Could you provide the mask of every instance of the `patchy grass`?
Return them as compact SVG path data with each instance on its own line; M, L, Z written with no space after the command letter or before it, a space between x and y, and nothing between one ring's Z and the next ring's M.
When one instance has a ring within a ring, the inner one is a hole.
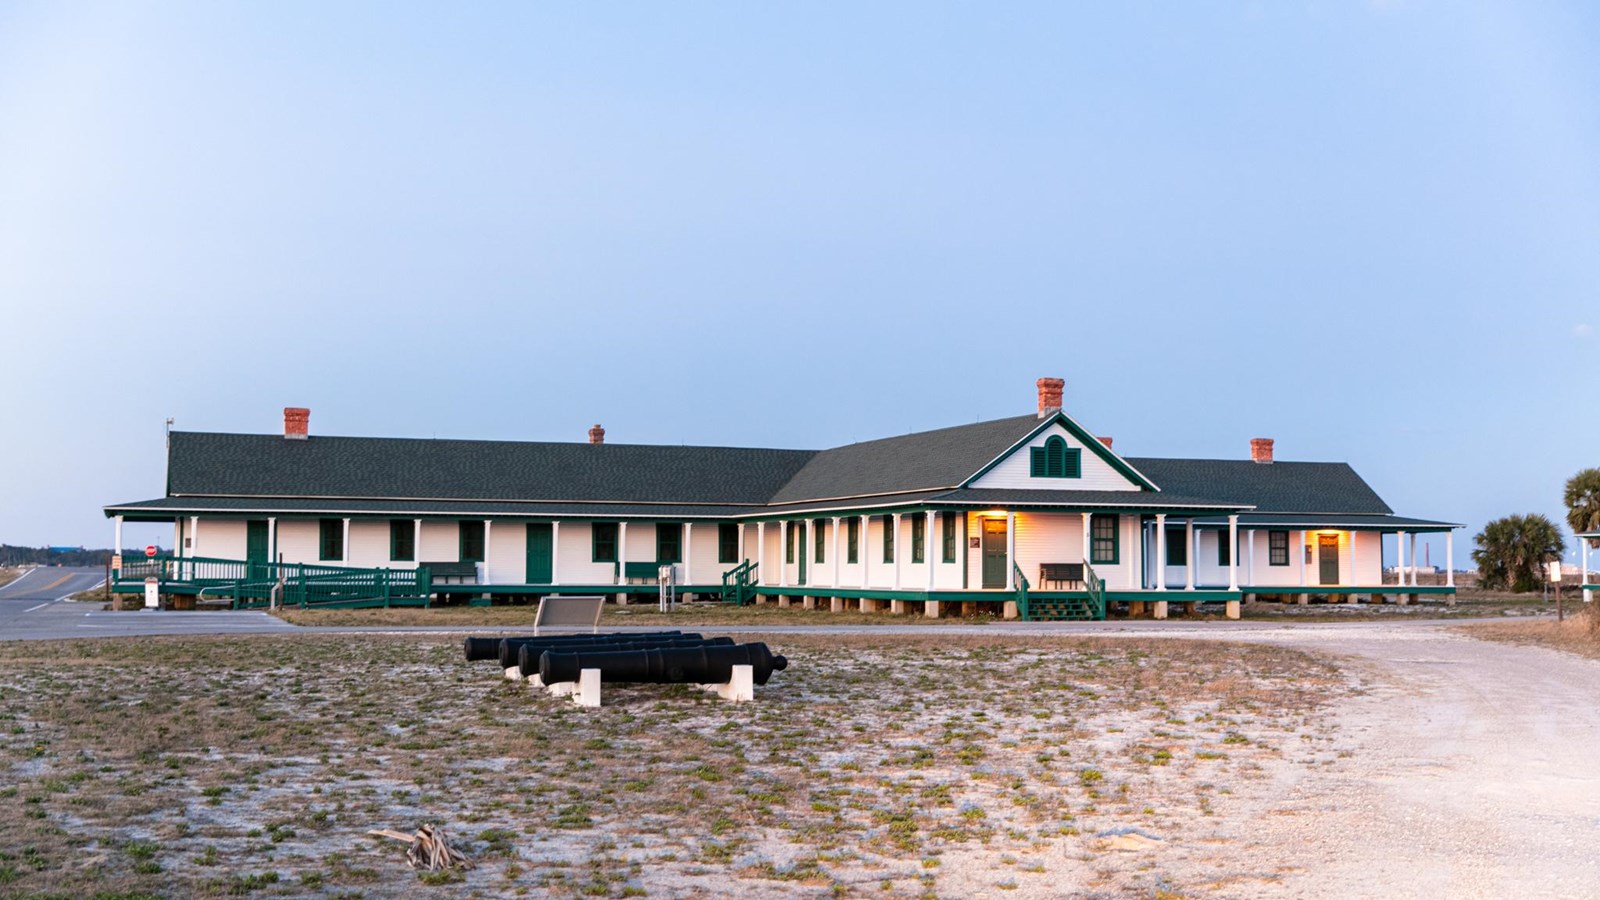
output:
M825 601L818 609L806 610L797 605L785 609L772 604L737 607L715 603L685 604L669 614L662 614L654 601L623 606L606 604L601 621L602 626L683 626L687 627L807 625L922 624L933 626L953 624L971 625L998 622L998 609L973 616L929 619L921 615L897 615L855 612L831 613ZM342 610L281 610L276 615L294 624L305 626L449 626L518 629L531 629L537 605L513 605L489 607L448 606L428 609L411 608Z
M607 686L605 709L586 710L503 679L493 665L462 663L457 641L426 636L160 638L0 644L0 866L6 895L453 897L467 895L594 896L974 896L1002 889L1010 896L1141 896L1209 883L1220 871L1248 867L1217 833L1233 817L1247 817L1275 794L1274 779L1286 772L1338 764L1322 704L1352 685L1331 663L1283 648L1165 641L962 637L930 631L925 636L783 636L777 645L792 661L750 704L728 704L688 687ZM366 837L368 828L412 829L425 822L442 824L476 863L468 872L422 878L405 867L401 845ZM1110 853L1096 833L1131 827L1164 838L1159 857Z
M1567 618L1560 622L1550 619L1533 622L1499 622L1475 624L1457 629L1462 633L1475 638L1507 643L1547 647L1600 660L1600 610L1584 606L1580 600L1576 603L1567 605Z
M1383 621L1425 619L1475 619L1554 615L1555 602L1543 602L1537 594L1507 594L1462 590L1453 606L1440 597L1425 595L1422 603L1401 606L1394 604L1348 603L1345 597L1334 602L1315 600L1305 607L1294 603L1261 602L1241 606L1243 619L1314 622Z

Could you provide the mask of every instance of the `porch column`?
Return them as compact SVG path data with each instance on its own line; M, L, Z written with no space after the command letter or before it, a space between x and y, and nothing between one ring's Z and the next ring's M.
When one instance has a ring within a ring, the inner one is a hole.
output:
M418 518L413 520L413 530L414 534L413 543L413 556L417 566L420 567L422 560L422 519ZM274 554L276 560L276 529L274 528L273 532Z
M1008 511L1007 517L1006 570L1006 589L1011 592L1016 590L1015 575L1016 568L1015 559L1015 536L1016 514Z
M861 587L866 590L870 585L869 566L871 555L870 548L871 544L869 534L871 517L862 514L859 518L858 535L858 558L861 568Z
M788 587L788 551L790 546L789 542L795 540L792 532L793 522L779 522L779 530L780 546L778 550L779 579L778 587Z
M122 539L124 519L123 515L118 515L113 518L114 524L114 532L113 555L119 556L123 553Z
M686 521L683 524L681 554L684 571L682 584L692 584L692 522Z
M1228 515L1229 526L1227 536L1229 543L1229 591L1239 591L1238 568L1238 514Z
M342 520L342 532L343 536L342 545L342 563L348 566L350 558L350 537L351 519L347 517Z
M190 527L185 536L186 540L190 544L188 556L193 557L198 555L199 546L198 543L198 516L190 516ZM348 543L348 519L345 520L346 543Z
M902 563L905 556L904 548L900 545L902 513L894 513L892 517L893 536L892 540L893 554L893 586L894 590L900 590L902 585Z
M841 566L840 553L840 529L842 518L836 516L831 519L832 537L831 543L832 565L831 586L840 587L840 570Z
M808 583L815 584L816 578L815 566L816 562L814 551L815 546L815 519L806 518L802 532L803 545L800 549L803 555L809 554L810 563L807 569L811 577L808 579Z
M1166 591L1165 570L1167 561L1165 516L1164 512L1155 515L1156 545L1155 576L1155 586L1158 591Z
M1083 531L1081 544L1082 562L1087 566L1091 564L1092 553L1091 534L1091 517L1093 515L1089 512L1081 512L1081 518Z
M1251 529L1246 531L1248 550L1248 570L1247 577L1248 581L1251 585L1255 585L1257 581L1255 574L1255 547L1256 529Z
M559 569L560 552L559 547L559 536L560 520L553 520L551 524L552 537L551 542L551 584L560 584Z
M268 563L277 563L277 521L276 517L269 517L267 521L268 525Z
M757 522L757 545L756 552L757 574L756 584L765 585L767 573L764 556L765 546L764 536L765 522Z
M1294 551L1297 561L1299 584L1303 589L1307 584L1307 575L1305 565L1305 530L1294 532L1296 536L1296 546Z
M493 583L490 565L491 532L492 520L485 518L484 523L483 571L485 582Z
M1412 533L1409 537L1410 541L1409 554L1412 563L1410 584L1414 587L1418 586L1418 575L1417 570L1418 566L1417 541L1418 534Z
M1591 583L1589 577L1589 538L1580 538L1581 573L1580 584L1587 585ZM1587 603L1592 601L1593 590L1586 588L1583 591L1583 601ZM1452 532L1447 532L1447 559L1449 559L1449 537Z
M1405 565L1406 554L1405 547L1407 536L1407 532L1401 531L1397 533L1397 587L1403 588L1406 584Z
M1196 589L1197 554L1197 536L1194 526L1194 519L1188 516L1185 520L1185 538L1187 547L1186 558L1185 591L1192 591Z
M626 520L619 522L616 555L616 562L615 583L621 585L626 583L625 573L627 528L628 524Z
M1453 553L1453 530L1446 529L1446 585L1454 588ZM1588 540L1580 539L1585 560L1587 559ZM1584 583L1587 583L1587 567L1585 563Z
M942 533L935 531L936 517L935 511L929 510L926 514L924 556L927 572L926 584L927 590L932 591L935 585L935 563L936 555L934 551L935 540L939 542L939 551L938 558L942 558Z

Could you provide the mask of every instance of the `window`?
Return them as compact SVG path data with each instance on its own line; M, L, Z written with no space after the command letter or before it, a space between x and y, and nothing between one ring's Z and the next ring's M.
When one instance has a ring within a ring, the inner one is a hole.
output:
M927 518L924 513L913 514L911 521L911 563L920 564L925 561L926 527Z
M957 546L957 514L952 512L943 512L941 516L941 525L942 561L947 564L956 562Z
M1269 566L1289 566L1289 533L1285 531L1268 531L1269 543Z
M1081 478L1081 449L1067 447L1066 442L1060 436L1052 436L1045 441L1044 446L1031 448L1030 455L1030 476L1035 477L1066 478Z
M1120 561L1119 530L1119 516L1115 514L1094 514L1091 518L1091 564L1117 565Z
M476 562L485 560L485 528L484 521L459 521L459 534L460 562Z
M619 525L615 522L592 522L591 527L591 557L593 562L606 563L616 563L618 559Z
M785 550L785 562L791 564L795 562L795 531L791 523L781 523L780 526L783 530Z
M826 520L818 519L813 522L814 561L819 564L825 563L826 524Z
M682 523L656 523L656 563L661 564L678 563L682 561Z
M1167 527L1166 532L1166 566L1187 566L1188 549L1186 541L1186 529L1182 527Z
M862 517L851 517L847 522L847 557L846 562L850 564L857 564L859 560L859 554L860 534Z
M1218 565L1222 567L1227 567L1231 565L1230 560L1230 550L1229 531L1223 530L1218 532Z
M883 516L884 527L883 532L883 562L889 564L894 562L895 540L895 523L892 516Z
M390 520L390 561L412 561L416 560L415 549L415 523L410 520Z
M319 524L319 559L325 561L342 561L344 557L344 536L343 519L320 519Z
M739 525L735 523L720 523L718 529L719 563L726 564L739 562Z

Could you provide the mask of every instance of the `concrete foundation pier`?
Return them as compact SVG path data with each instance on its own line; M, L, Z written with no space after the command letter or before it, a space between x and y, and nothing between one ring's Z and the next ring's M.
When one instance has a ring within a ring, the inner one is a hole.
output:
M1154 601L1153 619L1163 620L1168 618L1168 601Z
M845 598L839 597L832 597L830 600L830 608L832 613L843 613L846 609L846 603Z
M928 618L937 619L941 617L943 610L943 602L931 600L929 601L924 601L923 608L924 616Z
M1236 620L1241 618L1241 602L1237 600L1230 600L1226 602L1226 618Z
M907 612L907 601L897 599L889 600L890 604L890 614L902 615Z

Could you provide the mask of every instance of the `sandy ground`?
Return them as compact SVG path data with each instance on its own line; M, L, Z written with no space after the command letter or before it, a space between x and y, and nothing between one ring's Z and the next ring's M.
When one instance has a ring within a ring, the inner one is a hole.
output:
M1364 674L1368 689L1335 705L1341 762L1304 769L1282 780L1280 794L1237 822L1239 842L1284 881L1252 889L1239 884L1222 892L1230 896L1502 898L1600 897L1600 777L1593 760L1600 743L1600 662L1546 649L1478 641L1454 631L1359 625L1299 634L1236 635L1232 638L1338 654Z

